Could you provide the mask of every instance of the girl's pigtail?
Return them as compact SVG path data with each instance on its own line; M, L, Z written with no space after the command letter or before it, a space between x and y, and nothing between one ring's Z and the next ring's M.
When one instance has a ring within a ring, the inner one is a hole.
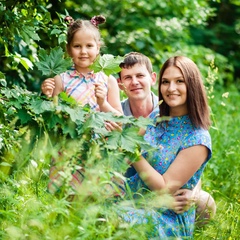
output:
M68 27L72 25L74 23L74 19L70 16L66 16L64 19L64 20L66 23Z
M95 16L90 19L92 20L90 20L93 25L98 28L98 25L106 22L106 18L104 16L100 15L96 16Z

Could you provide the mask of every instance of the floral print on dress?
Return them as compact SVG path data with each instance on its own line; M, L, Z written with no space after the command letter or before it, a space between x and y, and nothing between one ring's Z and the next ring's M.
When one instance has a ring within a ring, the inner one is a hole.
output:
M211 158L212 151L211 150L211 138L208 131L200 128L194 128L188 115L170 118L170 121L160 123L156 126L149 126L146 131L145 140L157 149L153 153L143 152L143 155L146 159L160 174L164 174L175 159L177 155L181 150L197 145L203 145L207 147L209 153L206 161L182 188L193 189L199 180L208 160ZM181 214L177 214L173 211L169 209L164 209L162 208L149 210L130 207L122 207L119 211L120 216L127 222L135 222L138 224L142 224L151 222L152 226L152 231L148 233L148 238L156 237L159 239L163 239L167 237L178 237L182 239L182 237L192 237L194 228L195 214L195 207L191 208L187 211ZM147 189L149 190L137 173L128 179L126 184L128 185L136 198ZM149 116L156 122L158 111L156 111Z

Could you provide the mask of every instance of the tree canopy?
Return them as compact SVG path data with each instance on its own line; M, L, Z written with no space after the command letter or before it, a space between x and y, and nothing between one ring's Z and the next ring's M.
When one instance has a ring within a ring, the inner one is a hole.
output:
M199 65L205 78L210 64L213 60L218 69L218 84L226 84L239 82L238 74L240 70L239 61L239 32L240 13L238 1L206 1L202 0L158 1L153 0L147 1L124 0L120 1L115 0L109 1L96 0L82 1L47 1L39 0L33 1L27 0L11 1L0 2L0 17L1 23L0 32L1 36L0 41L1 64L0 68L1 78L6 78L8 85L15 85L25 86L31 90L38 91L40 83L44 78L34 65L38 61L40 48L48 50L59 45L65 51L65 44L66 24L62 21L65 16L70 15L75 19L79 18L88 19L95 15L103 14L107 19L106 24L99 26L105 45L102 49L103 54L123 55L131 51L141 52L149 56L154 66L155 71L159 71L161 64L171 55L186 55L191 58Z

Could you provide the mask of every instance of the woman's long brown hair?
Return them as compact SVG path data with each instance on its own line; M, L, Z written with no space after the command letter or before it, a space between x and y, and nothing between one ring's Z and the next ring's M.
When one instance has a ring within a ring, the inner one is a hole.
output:
M186 57L182 56L175 56L168 59L163 65L160 71L159 78L159 85L158 89L159 93L159 101L164 100L162 96L161 91L162 77L165 70L169 67L174 66L180 69L183 75L186 84L187 90L187 102L188 114L190 119L192 123L196 128L200 127L204 129L208 129L211 126L209 109L207 97L201 76L201 74L196 64L190 59ZM160 116L169 116L169 106L163 101L159 108L160 108Z

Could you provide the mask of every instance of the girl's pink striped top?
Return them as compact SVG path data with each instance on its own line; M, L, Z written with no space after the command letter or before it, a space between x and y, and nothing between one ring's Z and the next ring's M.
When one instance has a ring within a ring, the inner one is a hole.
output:
M64 90L69 96L71 96L78 102L83 106L87 104L89 104L92 109L95 110L99 111L99 107L96 100L95 93L95 88L94 83L102 83L108 90L108 82L107 84L108 79L106 75L102 72L95 73L91 72L87 73L89 74L84 75L80 73L73 67L71 69L61 74L60 75L62 79Z

